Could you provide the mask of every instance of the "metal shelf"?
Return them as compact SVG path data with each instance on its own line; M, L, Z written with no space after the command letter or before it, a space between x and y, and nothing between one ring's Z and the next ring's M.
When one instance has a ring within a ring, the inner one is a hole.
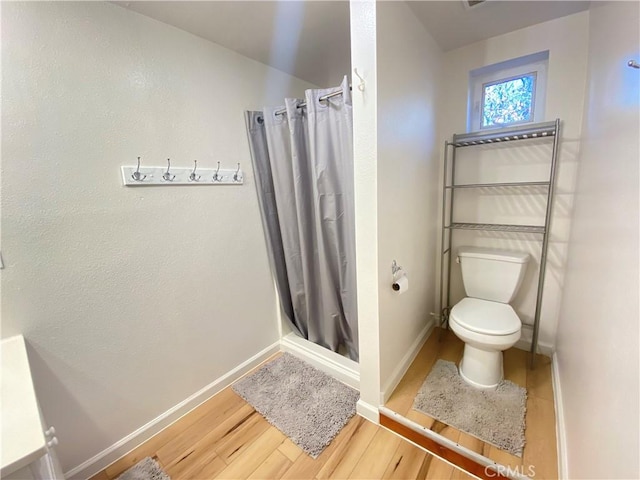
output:
M522 140L556 136L557 130L557 126L555 121L541 123L531 124L527 126L520 126L500 129L489 132L478 132L453 135L452 141L447 144L457 147L463 147L486 144L501 143L516 140Z
M448 229L479 230L480 231L498 231L520 233L526 233L545 234L545 226L522 225L504 224L465 223L457 222L444 227Z
M541 234L541 253L531 349L531 367L533 367L537 348L546 264L549 239L549 233L554 195L560 126L560 118L554 121L500 129L487 132L466 133L453 135L452 141L445 141L442 210L442 250L440 274L440 310L444 324L448 323L448 317L451 306L451 282L453 230L497 231L506 232ZM548 181L463 184L455 186L456 158L456 148L501 143L517 140L546 139L553 139ZM453 217L455 192L459 189L470 188L530 187L533 186L546 187L547 200L544 226L455 222ZM448 267L446 267L445 257L448 253ZM449 162L449 152L451 148L451 158ZM449 229L448 240L446 233ZM447 185L449 178L451 185Z
M550 182L546 181L541 181L539 182L520 182L498 183L471 184L451 185L446 185L445 188L447 189L470 188L500 187L519 187L542 186L550 187Z

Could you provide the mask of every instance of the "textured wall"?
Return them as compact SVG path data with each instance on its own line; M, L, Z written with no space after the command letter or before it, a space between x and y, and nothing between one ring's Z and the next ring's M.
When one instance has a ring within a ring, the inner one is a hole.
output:
M6 266L2 273L2 336L23 333L29 342L36 386L47 421L57 428L62 464L67 471L146 423L277 340L276 304L257 204L242 111L279 103L285 94L301 94L307 84L199 38L109 3L3 3L2 13L2 251ZM121 185L119 165L133 163L139 154L146 164L161 164L170 156L174 165L214 166L217 160L229 168L240 162L246 174L244 187L174 187L126 188Z
M387 391L397 375L395 371L430 319L429 312L434 311L434 295L436 279L436 255L438 214L439 156L440 139L436 131L436 112L442 67L442 52L405 2L382 2L377 4L378 118L378 257L381 387ZM400 296L392 291L391 263L395 258L406 271L410 281L410 290Z
M550 349L554 345L566 263L566 249L569 232L585 91L589 12L583 12L536 25L460 48L446 53L444 74L446 79L439 123L445 139L455 133L466 132L469 70L549 49L545 117L545 122L561 118L562 126L559 161L541 320L539 341ZM551 155L551 142L534 141L529 144L518 142L499 146L457 149L457 183L472 183L547 180ZM544 224L546 189L517 190L466 189L456 193L455 218L459 221L532 224ZM541 235L459 231L454 233L454 249L461 245L473 245L529 252L533 259L527 267L526 276L513 304L524 323L533 324L536 297ZM453 264L452 304L464 296L459 265ZM531 338L532 329L525 327L523 331L524 344Z
M560 472L568 478L640 478L638 433L640 428L639 409L640 399L639 378L639 238L640 72L625 66L629 58L638 61L640 30L640 5L636 2L603 2L590 10L589 79L571 235L568 251L568 265L558 333L557 350L566 436L568 472Z

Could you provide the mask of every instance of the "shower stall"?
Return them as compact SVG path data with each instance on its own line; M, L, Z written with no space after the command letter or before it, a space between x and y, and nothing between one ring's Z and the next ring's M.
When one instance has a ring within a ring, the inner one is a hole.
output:
M331 370L334 375L352 385L358 386L358 334L356 292L353 144L353 126L350 87L346 76L339 87L307 90L304 99L286 98L283 105L267 107L260 111L246 111L245 117L260 210L271 268L279 300L283 327L283 348L303 355L318 366Z

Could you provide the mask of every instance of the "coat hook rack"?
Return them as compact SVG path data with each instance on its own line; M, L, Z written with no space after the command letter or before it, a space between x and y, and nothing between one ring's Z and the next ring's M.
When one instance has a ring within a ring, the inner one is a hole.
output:
M217 162L217 168L200 168L197 160L193 160L193 167L172 167L171 159L167 157L167 167L154 166L150 167L141 166L141 157L137 157L136 165L130 166L121 166L122 179L125 186L151 186L206 185L241 185L245 182L239 161L236 168L221 168L221 162Z

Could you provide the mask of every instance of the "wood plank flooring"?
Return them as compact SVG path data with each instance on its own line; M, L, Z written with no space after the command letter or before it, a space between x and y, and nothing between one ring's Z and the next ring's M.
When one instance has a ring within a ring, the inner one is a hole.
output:
M444 424L420 412L412 410L413 400L437 359L443 359L459 364L465 344L450 331L442 331L436 327L385 406L422 426L440 433L466 447L502 465L524 469L524 474L531 473L529 466L533 467L536 479L557 479L557 445L555 427L555 411L551 377L551 359L539 354L536 359L536 367L532 370L528 368L528 352L513 348L504 352L504 364L505 378L519 385L527 388L526 425L525 435L526 443L522 458L514 456L453 427Z
M372 423L357 415L353 417L329 446L314 460L268 422L230 388L227 388L162 431L146 442L93 477L92 480L112 480L146 456L154 457L174 480L237 479L424 479L475 478L413 445L386 429Z

